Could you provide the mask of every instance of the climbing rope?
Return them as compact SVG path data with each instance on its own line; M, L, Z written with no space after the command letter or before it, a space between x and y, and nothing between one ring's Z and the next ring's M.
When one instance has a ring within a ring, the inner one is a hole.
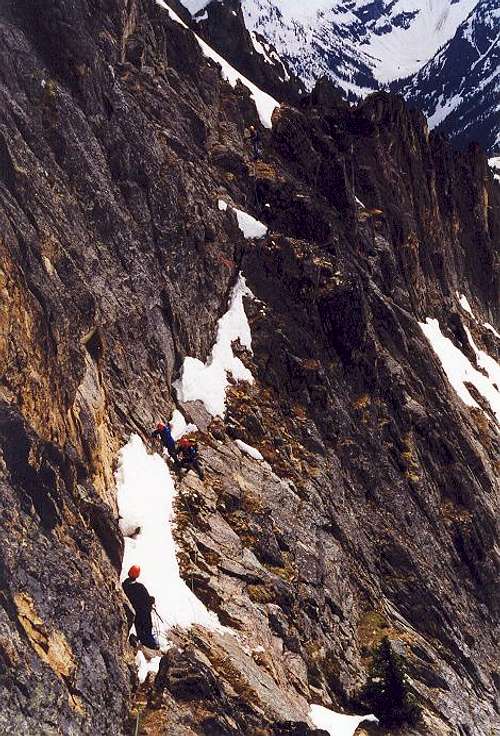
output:
M139 732L140 722L141 718L142 710L139 710L139 711L136 718L135 728L134 732L134 736L138 736Z
M152 610L153 614L153 631L157 642L159 647L161 648L162 642L167 642L168 640L162 629L160 625L164 626L165 624L162 618L154 606L151 610Z
M168 638L164 632L162 627L164 627L164 622L162 618L158 612L155 606L153 606L152 611L154 615L153 618L153 629L155 637L160 647L160 648L168 643Z

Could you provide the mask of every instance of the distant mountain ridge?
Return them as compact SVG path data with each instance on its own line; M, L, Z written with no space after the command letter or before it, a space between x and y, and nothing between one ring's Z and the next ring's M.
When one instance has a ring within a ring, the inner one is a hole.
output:
M431 127L437 127L454 138L461 147L475 140L492 153L497 151L499 136L498 28L500 17L495 0L418 0L312 0L306 3L297 0L242 0L241 4L248 29L266 39L310 90L318 78L327 75L351 99L363 97L376 90L387 88L401 93L428 116ZM207 0L185 0L184 5L194 14L204 14Z
M460 145L465 145L472 139L478 140L487 151L496 152L500 145L500 56L499 52L500 24L500 9L496 0L481 0L459 27L453 38L414 76L405 83L394 85L394 90L402 93L408 101L412 102L428 116L431 127L451 136Z
M423 4L418 0L379 0L375 2L348 0L316 0L306 3L289 0L278 3L274 0L241 0L248 26L266 36L286 58L310 87L319 72L326 73L346 90L350 88L374 88L418 72L453 35L460 24L477 4L478 0L430 0Z

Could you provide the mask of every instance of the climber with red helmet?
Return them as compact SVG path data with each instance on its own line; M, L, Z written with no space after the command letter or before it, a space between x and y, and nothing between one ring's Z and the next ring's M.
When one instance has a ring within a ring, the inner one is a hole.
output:
M160 439L162 444L167 450L170 456L176 463L177 459L177 453L176 444L169 426L163 423L159 422L156 427L156 429L151 433L151 437Z
M202 481L204 478L204 472L198 456L198 447L195 441L187 437L183 437L178 441L177 461L176 465L178 469L184 468L188 470L194 470Z
M159 646L152 632L152 617L151 612L155 602L155 598L151 596L145 586L137 581L141 571L139 565L132 565L128 572L128 576L123 583L122 587L131 605L135 612L135 618L134 622L138 639L144 645L153 649L158 649Z

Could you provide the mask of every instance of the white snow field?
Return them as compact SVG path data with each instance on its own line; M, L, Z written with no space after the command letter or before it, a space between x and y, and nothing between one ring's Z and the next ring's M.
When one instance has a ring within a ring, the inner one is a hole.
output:
M240 274L237 282L231 293L228 310L219 320L216 340L210 356L205 364L195 357L185 357L181 372L181 376L174 384L179 400L183 402L200 400L212 416L223 416L225 411L225 397L226 389L229 384L228 375L230 374L235 381L245 381L252 384L254 380L251 373L233 352L232 343L238 340L242 346L252 352L252 343L250 327L244 309L243 296L253 296L245 281L244 277Z
M378 723L378 719L372 714L364 716L348 715L338 713L319 705L311 705L309 716L316 728L325 730L332 736L354 736L359 725L364 721Z
M489 323L485 322L487 323L483 323L484 327L485 327L491 332L499 339L500 339L500 335L496 329Z
M500 390L500 365L484 351L478 348L474 341L470 330L464 325L464 329L467 335L469 343L475 353L478 366L486 372L490 380L499 392Z
M260 451L244 442L236 438L235 443L241 451L256 460L261 461L265 459L260 452Z
M172 435L175 441L179 440L183 436L198 431L198 428L195 424L187 423L182 413L177 409L175 409L170 420L170 427Z
M393 26L390 33L378 35L373 34L369 41L369 52L376 60L374 74L382 82L389 82L397 78L405 77L418 71L455 34L457 28L477 4L478 0L463 0L454 4L447 0L397 0L391 7L390 16L394 18L399 12L417 13L408 25L401 27Z
M500 366L488 355L478 349L473 341L469 331L465 328L472 348L476 354L479 365L485 369L488 375L484 375L475 368L470 361L452 341L442 334L438 319L427 318L425 323L418 323L437 356L450 383L462 401L469 407L481 408L468 390L466 383L473 385L481 395L489 404L499 423L500 423Z
M245 212L234 207L239 227L245 238L249 239L256 238L262 238L267 234L268 228L264 224Z
M500 181L500 156L496 156L498 157L493 157L488 159L488 162L489 166L493 172L494 178L495 180Z
M268 129L272 129L272 117L274 110L280 106L279 102L269 95L261 90L254 84L240 73L196 34L192 32L203 53L206 57L211 59L221 66L223 78L234 88L239 82L249 90L251 96L254 101L262 125ZM184 27L188 28L178 15L162 0L156 0L156 3L166 11L172 20L178 23Z
M472 318L477 323L478 321L473 313L473 312L467 299L464 295L460 295L459 292L456 292L459 302L461 306ZM488 322L482 323L484 327L495 335L500 340L500 335L496 329ZM472 338L469 332L467 331L468 336L472 346L475 350L475 346L472 342ZM497 382L497 386L499 385Z
M182 4L189 10L192 15L194 15L207 6L212 0L182 0Z
M157 454L149 455L139 435L134 434L120 452L118 469L116 475L118 508L120 516L120 526L123 532L140 527L140 532L134 539L126 537L121 579L125 579L130 566L137 563L141 569L140 580L156 600L155 607L164 623L157 623L162 636L161 645L165 645L165 635L173 626L188 627L196 623L211 629L224 630L215 614L209 611L190 589L180 575L172 529L174 518L173 502L176 494L175 486L165 461ZM148 662L140 651L137 660L139 675L143 682L149 671L156 671L159 663L159 657Z
M229 206L224 200L220 199L218 201L218 209L225 212L229 208L235 212L239 228L246 239L263 238L268 232L268 227L249 214L235 207Z
M355 3L346 3L342 0L243 0L242 4L247 27L262 34L275 48L280 57L287 58L309 87L313 85L316 78L329 71L328 54L330 49L337 49L344 62L344 72L349 72L351 60L359 58L371 69L375 78L383 84L405 77L421 69L455 33L457 29L477 4L479 0L461 0L455 3L448 0L383 0L376 4L371 0L359 0ZM187 8L209 4L200 0L181 0ZM345 74L337 74L337 82L347 90L349 86Z
M461 306L463 310L469 313L469 315L475 319L472 310L468 301L465 295L460 295L459 292L456 292L459 299L460 306Z

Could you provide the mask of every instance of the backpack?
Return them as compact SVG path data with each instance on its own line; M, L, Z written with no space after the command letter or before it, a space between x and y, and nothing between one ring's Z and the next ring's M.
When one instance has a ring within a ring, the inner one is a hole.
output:
M196 442L189 438L183 437L179 442L179 448L186 457L191 460L195 458L198 451Z

